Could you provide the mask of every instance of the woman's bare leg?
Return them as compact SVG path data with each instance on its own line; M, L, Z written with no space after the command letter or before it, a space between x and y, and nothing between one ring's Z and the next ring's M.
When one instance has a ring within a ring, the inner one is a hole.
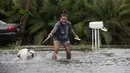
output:
M67 59L71 59L71 45L72 44L68 43L64 45L66 52L66 57Z
M58 51L60 47L60 42L56 41L53 42L54 46L54 52L52 58L54 60L58 59L57 58L57 56L56 56L58 53Z

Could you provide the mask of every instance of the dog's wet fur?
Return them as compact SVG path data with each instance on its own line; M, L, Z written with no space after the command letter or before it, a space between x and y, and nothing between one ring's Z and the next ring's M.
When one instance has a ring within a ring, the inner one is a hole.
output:
M26 58L26 60L34 58L36 55L35 51L25 48L21 50L17 53L17 57L20 59L21 59L25 60Z

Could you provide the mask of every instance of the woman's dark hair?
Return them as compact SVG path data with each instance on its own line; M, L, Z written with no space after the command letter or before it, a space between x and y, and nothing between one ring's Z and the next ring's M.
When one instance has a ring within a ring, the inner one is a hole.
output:
M68 15L66 14L61 14L62 15L59 17L63 17L64 16L68 18Z

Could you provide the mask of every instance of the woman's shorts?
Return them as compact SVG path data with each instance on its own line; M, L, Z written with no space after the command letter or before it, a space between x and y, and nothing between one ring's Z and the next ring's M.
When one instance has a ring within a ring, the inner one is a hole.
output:
M56 42L56 41L60 43L62 45L70 44L70 40L68 39L64 39L62 40L53 38L53 41Z

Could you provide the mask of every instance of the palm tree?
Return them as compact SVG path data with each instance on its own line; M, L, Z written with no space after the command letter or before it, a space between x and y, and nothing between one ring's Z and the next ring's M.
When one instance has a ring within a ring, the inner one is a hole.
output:
M52 31L52 29L57 21L58 21L61 13L66 13L70 16L69 19L70 21L71 19L72 23L77 23L79 20L74 19L76 18L81 20L82 14L81 16L82 12L84 11L80 12L82 11L79 11L78 10L79 9L78 4L83 5L79 3L80 1L81 0L76 0L76 2L72 0L63 0L65 1L61 0L56 1L52 0L42 0L37 2L36 3L35 1L33 5L38 6L36 5L41 5L37 8L38 7L32 7L32 12L33 10L32 14L33 14L32 16L33 20L30 20L30 22L32 26L30 28L30 33L31 35L35 35L34 37L34 41L36 41L35 44L41 44L41 43L45 38L47 35L47 33L48 35L51 29ZM41 4L36 4L38 3L43 3ZM76 10L76 5L78 8ZM41 9L39 10L37 12L37 9ZM72 8L75 7L75 9ZM76 13L74 14L73 14L74 12ZM77 11L79 12L75 12Z
M102 38L104 38L107 44L111 42L108 40L112 40L112 44L123 44L118 42L123 42L125 45L126 41L125 43L125 37L122 33L122 32L126 34L124 35L130 36L129 33L130 35L129 31L130 31L129 29L130 27L129 27L126 25L127 15L130 15L130 12L129 3L125 2L129 0L113 0L115 1L111 0L97 0L99 1L95 0L91 1L91 2L84 0L86 11L87 9L88 11L87 10L88 14L86 15L90 17L86 18L87 20L84 21L104 21L105 25L105 27L109 28L108 29L108 33L106 35L106 32L102 32L102 36L105 36ZM119 38L116 37L118 36ZM111 38L110 36L111 34Z
M41 6L38 7L40 10L36 12L35 13L33 9L32 15L33 13L34 15L34 20L31 20L32 25L30 30L32 35L34 33L36 37L35 38L36 40L40 39L39 44L45 37L42 37L44 33L44 36L48 36L47 35L48 32L45 31L48 31L47 27L51 27L52 28L56 22L58 20L61 13L66 13L69 15L69 19L72 23L79 36L83 38L84 42L88 41L88 45L89 44L91 40L89 40L91 37L91 31L88 26L88 23L91 21L104 21L105 25L108 29L108 32L102 32L102 35L101 33L103 40L101 41L105 40L104 44L109 44L112 40L112 44L123 44L118 42L121 41L124 43L125 43L125 39L123 38L126 36L121 33L123 32L129 35L129 27L124 23L126 19L123 17L126 17L126 13L128 16L129 12L129 6L128 2L125 2L129 0L125 0L105 0L90 0L92 1L86 0L59 0L55 1L51 0L41 0L41 2L39 2ZM119 39L116 39L117 36L119 36ZM35 8L36 8L35 11L37 10L37 7L32 7ZM114 41L116 40L117 42ZM39 5L38 3L37 5ZM126 29L127 27L127 31ZM124 8L126 9L123 9ZM36 27L38 28L35 28Z
M25 37L25 33L27 24L28 14L30 6L31 0L25 0L25 8L24 12L25 12L24 16L21 18L21 22L22 26L21 25L22 35L22 44L24 41Z
M0 3L0 19L7 22L14 22L12 23L16 22L14 23L19 23L21 15L19 13L19 9L15 6L14 2L16 1L12 0L14 1L10 0L1 0Z
M130 44L129 39L128 39L130 35L130 26L128 25L130 22L128 21L130 14L130 10L129 5L130 7L130 1L128 0L1 0L0 3L0 17L1 15L0 19L2 19L9 22L20 22L20 17L24 18L23 19L21 27L22 27L24 35L24 39L28 40L32 40L31 41L30 43L37 44L41 44L41 43L47 36L50 31L51 31L55 24L59 19L61 13L67 13L69 17L68 17L71 22L74 29L77 33L82 39L82 43L89 44L91 43L91 31L89 27L89 22L94 21L103 21L106 28L107 27L108 28L108 32L102 32L101 35L102 40L101 40L103 44ZM25 7L24 5L25 3Z

